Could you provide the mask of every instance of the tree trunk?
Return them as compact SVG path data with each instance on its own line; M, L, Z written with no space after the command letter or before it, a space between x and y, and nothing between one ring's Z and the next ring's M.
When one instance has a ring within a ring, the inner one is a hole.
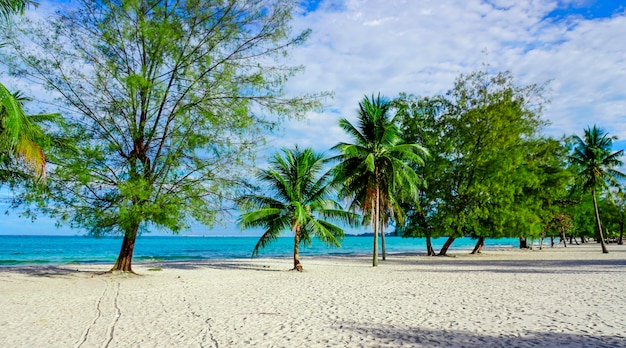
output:
M623 245L623 239L624 227L624 223L622 220L619 224L620 232L618 242L617 244L619 245Z
M385 261L386 259L386 250L385 231L385 226L384 221L381 221L380 225L381 233L381 242L382 256L382 260Z
M446 256L447 254L448 249L451 245L455 239L455 237L450 236L445 243L440 251L438 255L441 256Z
M119 255L114 265L109 272L122 272L135 273L132 269L132 260L137 233L139 225L137 224L131 227L131 230L126 232L123 240Z
M477 254L481 253L482 248L484 245L485 238L483 237L479 237L479 238L475 246L475 247L471 253L472 254Z
M542 233L540 239L540 243L539 250L542 250L543 243L545 238L545 233Z
M551 248L555 247L554 246L554 236L550 236L551 242Z
M527 249L528 247L527 239L524 237L519 237L520 245L520 249Z
M376 192L376 197L373 217L372 217L374 233L373 257L373 267L378 267L378 249L379 215L379 202L380 194L378 186Z
M301 264L299 257L299 250L300 230L300 226L296 225L294 233L294 254L293 258L294 262L294 268L291 270L295 270L301 272L303 271L303 267Z
M563 243L565 248L566 246L567 248L566 237L564 232L563 232L561 232L559 244L560 244L561 240Z
M430 236L426 236L427 256L435 256L436 254L433 248L431 238Z
M598 236L600 240L602 251L602 253L608 253L608 249L606 247L602 230L601 222L598 209L595 193L595 188L592 188L592 195L597 226L598 232Z

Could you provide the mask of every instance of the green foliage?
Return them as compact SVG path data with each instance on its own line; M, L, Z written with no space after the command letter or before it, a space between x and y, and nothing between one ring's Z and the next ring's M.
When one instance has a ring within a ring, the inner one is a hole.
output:
M393 105L379 95L365 98L359 104L358 117L356 126L344 118L339 121L340 127L353 139L354 143L339 143L332 149L342 152L333 159L340 162L334 169L335 181L341 184L340 197L351 199L350 208L362 211L365 219L369 218L373 229L375 247L380 224L385 224L391 216L399 223L403 224L404 212L399 205L401 201L417 202L419 198L419 187L422 181L415 170L415 166L422 164L429 151L417 144L408 144L402 138L394 118L391 114ZM377 266L377 248L374 247L374 266Z
M454 87L444 96L421 98L404 94L394 101L403 110L399 118L403 135L408 140L424 144L431 152L431 156L421 170L428 185L422 188L419 204L412 207L408 224L399 228L405 236L453 236L496 237L538 234L541 230L540 201L536 195L545 197L549 194L540 192L551 180L555 181L561 175L559 164L549 162L558 160L551 157L558 146L554 141L540 139L538 135L543 122L540 118L543 103L542 88L536 85L520 87L515 85L510 73L489 74L481 71L458 77ZM534 190L535 198L527 195Z
M622 150L611 153L613 141L618 139L615 136L611 137L601 129L594 125L593 128L588 127L584 132L583 139L575 135L572 138L575 146L570 157L572 163L579 168L578 179L579 177L578 186L586 190L590 190L598 192L606 189L610 186L619 186L618 179L626 179L626 175L614 169L624 164L620 159L625 152Z
M27 7L32 5L33 6L38 6L37 2L30 0L0 0L0 17L8 21L12 15L23 14Z
M572 138L575 146L570 157L571 163L579 170L577 186L591 193L597 230L603 253L608 253L604 242L604 238L597 200L597 194L607 189L611 186L617 187L619 184L618 179L626 179L626 174L619 172L615 168L624 164L620 159L623 155L623 150L612 153L612 142L618 138L616 136L611 137L605 132L594 125L593 128L588 127L584 132L583 139L575 135Z
M322 156L309 148L301 150L297 146L294 150L283 149L282 154L278 153L271 159L269 169L261 170L257 177L270 194L269 196L259 195L245 195L240 202L241 206L246 212L240 216L238 223L243 229L250 228L261 228L265 231L253 249L253 256L257 255L259 250L280 236L282 232L289 230L294 231L297 243L311 244L311 238L315 236L328 245L335 246L340 246L339 240L343 237L343 230L327 220L332 220L353 225L358 224L358 216L341 208L340 204L330 198L335 192L334 188L331 183L330 173L322 174L325 162Z
M193 220L211 226L246 185L245 177L257 147L264 142L263 136L286 117L302 117L307 111L319 107L324 94L286 97L283 90L284 83L303 68L289 66L284 58L292 48L304 42L310 31L291 35L289 23L295 3L288 0L244 0L168 2L162 1L82 1L43 23L25 22L2 35L11 50L6 52L6 62L13 74L38 81L58 96L58 102L65 106L67 127L62 135L75 141L75 148L56 151L47 198L40 203L43 210L75 226L87 228L94 235L112 232L122 232L133 238L136 230L147 231L149 226L177 232L190 226Z

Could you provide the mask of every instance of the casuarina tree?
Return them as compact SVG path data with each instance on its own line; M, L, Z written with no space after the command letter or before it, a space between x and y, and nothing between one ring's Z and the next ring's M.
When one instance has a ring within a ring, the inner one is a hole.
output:
M207 1L119 0L91 1L86 0L60 9L43 23L24 22L2 35L7 42L6 61L12 73L39 83L56 95L56 103L63 107L69 135L77 140L74 151L58 153L59 159L50 175L48 195L40 202L43 210L76 227L86 228L91 234L118 233L124 237L119 255L112 271L132 272L132 259L136 238L140 233L160 229L177 232L197 223L211 226L239 193L237 189L244 181L251 160L264 135L286 117L302 117L307 111L320 106L320 95L286 96L283 88L286 81L302 68L288 65L285 58L292 48L304 42L310 31L291 34L290 21L295 2L288 0L211 0Z

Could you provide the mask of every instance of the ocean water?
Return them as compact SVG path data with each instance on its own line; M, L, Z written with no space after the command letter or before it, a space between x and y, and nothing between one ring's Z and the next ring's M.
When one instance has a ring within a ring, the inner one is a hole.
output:
M0 236L0 266L44 264L95 263L114 263L122 243L122 237L113 237L95 238L87 236ZM192 236L145 236L137 237L133 262L152 261L250 258L258 237L214 237ZM372 253L373 237L345 236L341 248L329 247L314 239L311 246L301 246L300 251L302 257L313 255L349 255L368 254ZM425 238L416 238L386 237L387 253L425 253ZM291 257L293 252L293 238L281 237L260 251L259 257ZM500 248L519 247L518 238L504 238L502 239L486 239L485 248L496 247ZM469 238L458 238L452 246L450 250L472 249L477 240ZM435 250L439 250L447 238L432 239Z

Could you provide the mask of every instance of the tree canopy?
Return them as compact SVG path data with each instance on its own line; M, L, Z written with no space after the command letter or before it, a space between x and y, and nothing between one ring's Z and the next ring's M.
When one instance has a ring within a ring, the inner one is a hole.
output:
M292 48L304 42L310 31L292 34L289 25L295 2L287 0L246 0L170 2L155 0L107 1L81 1L70 9L64 9L44 23L24 22L2 35L10 48L7 63L12 73L40 84L57 95L56 104L63 107L68 130L65 135L75 139L75 150L59 152L46 199L40 204L47 212L95 234L121 232L124 236L121 251L113 270L130 271L135 239L138 233L148 231L148 226L177 232L195 222L212 225L245 181L245 175L257 145L262 144L264 132L273 128L285 117L302 117L306 111L319 107L323 95L285 96L283 84L303 67L288 65L284 58Z

